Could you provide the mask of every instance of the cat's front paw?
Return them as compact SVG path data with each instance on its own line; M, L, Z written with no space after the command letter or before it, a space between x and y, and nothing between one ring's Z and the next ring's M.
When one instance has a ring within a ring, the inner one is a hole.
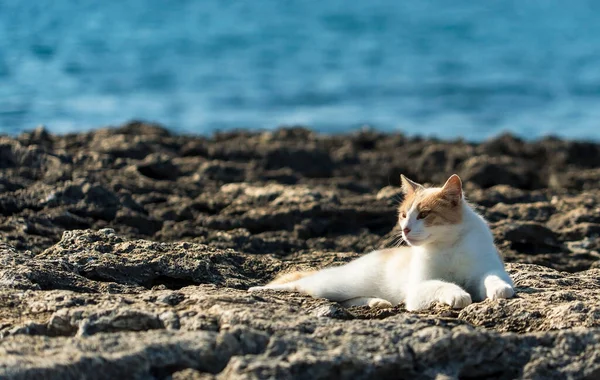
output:
M515 293L514 288L510 285L506 283L500 283L502 284L497 284L493 287L489 287L486 292L487 298L494 300L501 299L505 299L512 298Z
M376 309L380 309L391 308L394 306L389 301L379 298L373 298L369 300L368 305L371 308Z
M461 309L471 304L472 300L470 294L463 290L459 288L455 289L450 289L445 291L441 296L439 301L450 306L454 309Z

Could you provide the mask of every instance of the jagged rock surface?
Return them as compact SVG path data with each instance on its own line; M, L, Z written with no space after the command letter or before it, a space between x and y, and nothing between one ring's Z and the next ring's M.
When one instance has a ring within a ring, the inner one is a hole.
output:
M507 135L479 144L419 139L366 131L352 135L325 137L301 128L259 133L227 133L208 138L176 136L155 125L132 123L120 128L55 137L41 129L15 138L0 137L0 348L0 378L136 378L385 378L595 378L600 376L600 190L600 145L549 139L528 143ZM369 250L394 243L399 173L404 173L418 181L440 183L454 171L462 175L470 201L488 219L518 290L516 299L476 303L459 312L440 305L418 313L409 313L400 306L392 309L343 308L337 304L296 294L246 293L247 287L264 283L281 271L316 268L346 262Z

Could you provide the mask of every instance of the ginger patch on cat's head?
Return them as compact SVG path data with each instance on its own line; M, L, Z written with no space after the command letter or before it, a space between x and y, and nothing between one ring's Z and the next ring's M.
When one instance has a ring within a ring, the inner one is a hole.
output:
M407 217L409 213L416 213L416 220L422 220L426 227L457 224L462 222L462 204L463 200L462 183L458 175L453 174L446 182L442 188L427 188L403 176L401 176L404 199L399 208L399 216L401 219Z

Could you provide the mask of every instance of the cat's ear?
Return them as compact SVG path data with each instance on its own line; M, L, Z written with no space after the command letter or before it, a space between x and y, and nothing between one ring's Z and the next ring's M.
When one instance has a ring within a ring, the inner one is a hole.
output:
M405 195L411 194L417 191L418 190L423 188L423 186L409 179L403 175L401 173L401 180L402 190Z
M458 205L462 199L463 194L462 187L462 182L460 178L457 174L453 174L445 183L442 189L442 193L445 198L451 201L454 205Z

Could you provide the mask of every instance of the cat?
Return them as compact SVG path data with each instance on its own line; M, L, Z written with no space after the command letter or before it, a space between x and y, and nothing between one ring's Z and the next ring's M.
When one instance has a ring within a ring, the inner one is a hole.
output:
M264 286L252 287L249 291L268 289L283 291L295 291L341 303L344 306L368 306L374 308L385 308L404 303L407 310L412 311L424 309L437 302L459 309L466 307L475 300L512 298L514 294L513 282L505 270L503 262L494 243L491 231L483 217L476 213L464 198L461 179L454 173L442 187L427 188L401 175L402 188L404 198L398 209L401 235L408 246L377 250L343 265L315 271L288 273Z

